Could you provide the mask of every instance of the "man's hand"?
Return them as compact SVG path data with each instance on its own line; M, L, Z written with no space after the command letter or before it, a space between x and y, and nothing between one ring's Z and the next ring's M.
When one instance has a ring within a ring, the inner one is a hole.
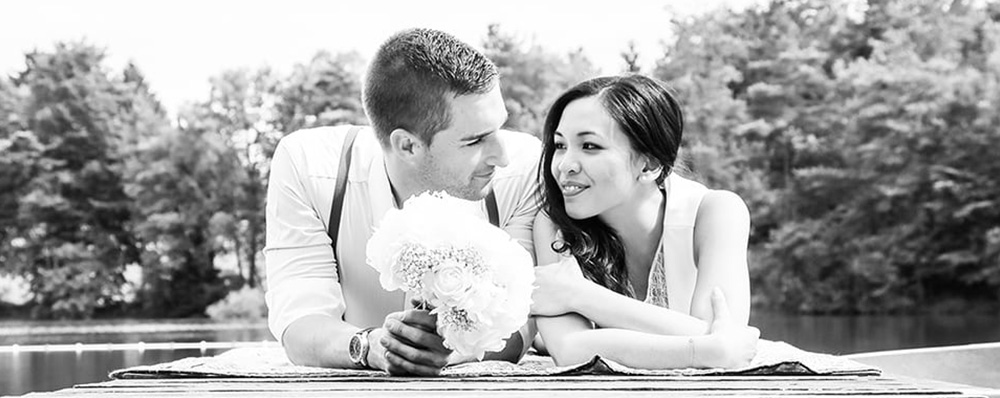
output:
M371 343L369 362L371 366L385 370L392 375L404 375L437 376L447 364L451 351L443 346L443 338L436 333L436 315L431 315L428 310L413 309L390 314L386 317L383 326L372 331L369 336Z

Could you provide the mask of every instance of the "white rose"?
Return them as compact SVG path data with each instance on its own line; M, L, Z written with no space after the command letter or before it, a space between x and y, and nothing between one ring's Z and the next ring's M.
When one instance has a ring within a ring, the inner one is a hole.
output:
M451 260L447 260L435 267L433 271L425 275L424 287L430 291L424 297L431 297L431 304L438 306L445 306L455 308L465 308L469 302L475 278L463 265Z

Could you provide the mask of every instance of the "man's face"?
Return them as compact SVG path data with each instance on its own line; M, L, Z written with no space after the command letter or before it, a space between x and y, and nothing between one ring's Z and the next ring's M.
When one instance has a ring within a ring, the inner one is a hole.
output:
M437 191L444 190L453 196L469 200L479 200L486 196L497 167L505 167L508 163L506 152L496 132L506 120L507 114L499 87L495 86L491 91L483 94L462 95L453 99L450 104L451 118L451 127L436 133L419 166L418 177L426 190Z

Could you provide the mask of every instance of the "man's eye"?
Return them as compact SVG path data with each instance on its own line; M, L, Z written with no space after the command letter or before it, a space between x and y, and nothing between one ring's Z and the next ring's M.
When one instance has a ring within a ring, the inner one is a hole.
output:
M468 141L467 146L474 146L480 144L483 140L483 138L478 138L470 141Z

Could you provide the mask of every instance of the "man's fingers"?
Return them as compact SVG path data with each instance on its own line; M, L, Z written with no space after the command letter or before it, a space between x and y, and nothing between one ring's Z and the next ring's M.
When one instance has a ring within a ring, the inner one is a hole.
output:
M730 311L722 290L716 286L712 291L711 296L711 301L713 312L713 318L714 322L722 320L728 320L730 317Z
M424 348L440 352L444 352L448 351L443 347L443 338L435 333L424 330L422 327L416 327L401 321L394 319L386 319L383 326L393 337L416 346L419 348Z
M386 350L401 357L407 361L415 364L438 368L439 369L445 367L448 363L447 353L438 352L418 349L410 346L390 336L386 336L386 338L382 339L381 343Z
M435 376L440 375L440 368L436 368L413 363L396 354L391 351L385 351L385 358L388 365L386 370L393 376L404 375Z
M408 311L403 311L397 319L402 322L409 325L419 327L430 332L436 332L437 324L437 317L426 310L406 310Z

